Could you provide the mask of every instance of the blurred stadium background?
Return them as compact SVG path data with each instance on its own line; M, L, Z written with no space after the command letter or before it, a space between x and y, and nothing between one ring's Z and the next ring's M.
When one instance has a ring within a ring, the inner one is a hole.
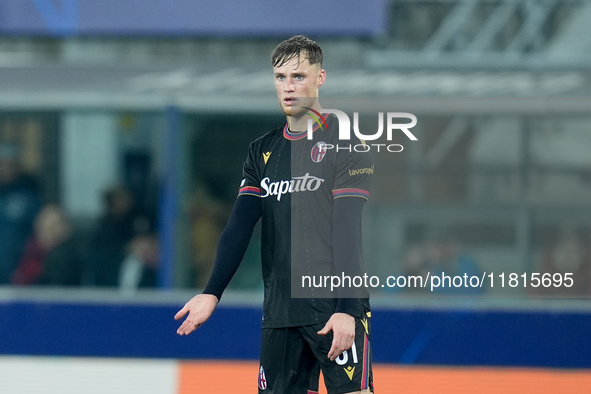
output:
M404 291L375 294L373 318L375 385L379 393L588 393L591 386L590 230L591 164L591 2L582 0L438 0L301 1L289 4L269 0L202 2L183 0L1 0L0 5L0 291L0 393L151 393L252 392L256 387L262 292L256 241L251 247L216 314L197 334L179 339L172 316L208 279L218 238L235 198L248 142L284 121L275 99L268 58L276 43L294 34L306 34L317 40L325 51L328 79L320 94L326 97L395 98L405 111L417 114L416 143L406 144L402 154L377 156L375 196L366 208L365 251L368 266L381 275L420 273L428 269L448 272L573 274L574 287L485 287L476 293L432 294Z

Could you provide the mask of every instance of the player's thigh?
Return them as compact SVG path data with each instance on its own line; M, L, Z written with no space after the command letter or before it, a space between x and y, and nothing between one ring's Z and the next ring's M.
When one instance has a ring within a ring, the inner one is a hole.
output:
M324 336L319 336L316 332L322 328L325 324L303 327L301 328L313 351L320 363L328 393L333 394L364 392L373 391L373 382L370 343L370 334L371 330L369 317L361 319L356 319L356 327L355 340L353 346L349 349L345 351L337 358L333 361L330 361L327 356L332 344L332 333Z
M320 369L319 364L309 345L297 328L264 328L262 332L261 351L258 384L259 393L269 394L276 393L300 393L305 394L309 391L317 392Z

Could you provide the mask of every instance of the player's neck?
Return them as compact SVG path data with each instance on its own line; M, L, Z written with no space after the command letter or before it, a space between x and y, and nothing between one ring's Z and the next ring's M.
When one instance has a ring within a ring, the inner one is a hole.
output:
M306 132L308 129L308 119L312 119L308 113L303 113L298 116L292 116L288 115L286 118L289 131L297 133L300 132ZM317 103L311 108L315 111L322 114L322 107Z

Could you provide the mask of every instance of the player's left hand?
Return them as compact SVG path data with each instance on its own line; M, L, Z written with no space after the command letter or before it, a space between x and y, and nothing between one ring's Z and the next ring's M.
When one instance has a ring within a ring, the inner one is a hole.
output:
M338 357L346 350L350 349L352 347L355 337L355 318L349 314L343 313L334 313L328 321L322 330L318 331L318 335L325 335L332 331L333 333L333 338L332 345L327 355L330 360L333 361Z

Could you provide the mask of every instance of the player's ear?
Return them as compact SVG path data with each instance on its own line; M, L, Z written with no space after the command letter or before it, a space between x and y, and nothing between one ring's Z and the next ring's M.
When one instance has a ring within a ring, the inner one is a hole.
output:
M324 69L321 69L318 76L317 82L317 86L318 88L322 86L325 82L326 78L326 73Z

